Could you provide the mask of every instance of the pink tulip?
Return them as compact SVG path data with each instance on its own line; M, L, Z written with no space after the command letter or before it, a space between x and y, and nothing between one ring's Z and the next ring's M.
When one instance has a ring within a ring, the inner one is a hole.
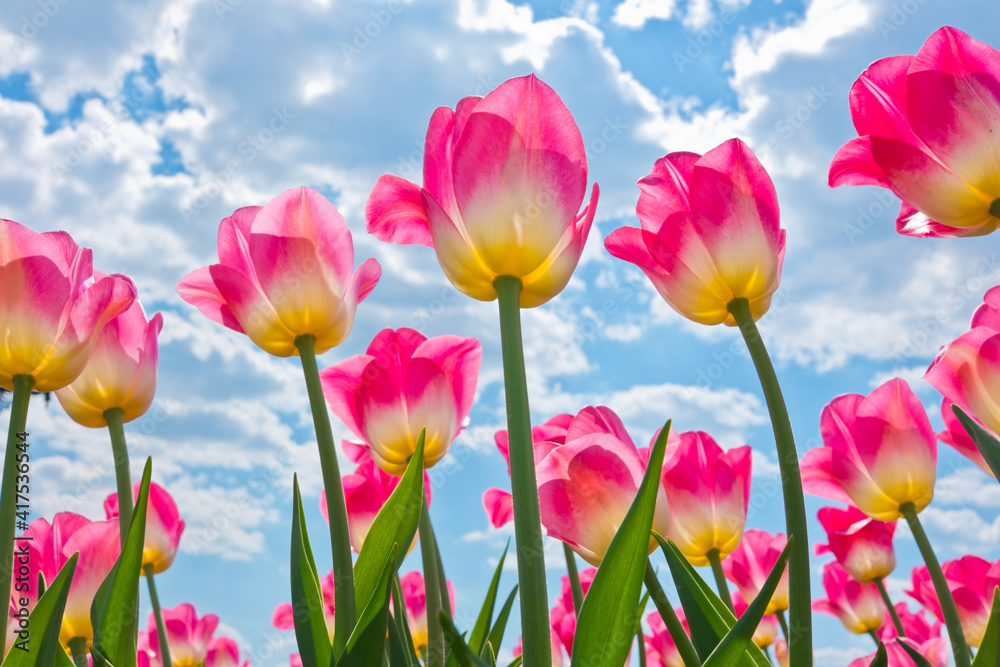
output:
M440 336L429 339L413 329L402 328L397 330L385 329L374 338L364 355L357 355L322 371L320 375L324 393L334 413L368 446L371 456L388 473L401 476L415 449L421 430L426 427L424 465L429 468L442 459L461 430L473 402L482 352L478 339L453 336Z
M756 528L746 531L740 544L722 564L726 578L735 584L746 601L755 599L769 574L775 566L779 557L787 542L785 534L772 535ZM787 566L764 614L771 615L788 608Z
M427 613L424 577L417 571L412 571L400 577L400 582L407 619L414 645L420 655L426 651L428 640ZM446 581L451 608L455 609L454 587L451 581Z
M0 387L12 391L14 375L34 376L34 389L45 393L67 386L82 373L100 332L109 321L127 310L133 302L136 292L131 280L124 276L95 274L92 267L92 250L78 247L66 232L37 233L13 221L0 218L0 283L3 287L3 299L0 311Z
M116 408L123 410L123 422L129 422L145 414L152 403L156 387L158 355L157 337L162 327L162 314L156 313L148 322L139 301L134 301L129 308L106 324L98 337L87 364L83 371L71 384L56 391L56 396L69 416L80 425L97 428L107 426L105 411ZM95 272L95 279L104 278L103 274Z
M150 482L149 490L143 552L143 567L151 564L154 574L158 574L169 568L177 553L181 537L186 524L180 517L176 504L168 492L158 484ZM117 518L119 514L118 497L116 492L106 498L104 506L108 520ZM133 486L136 503L139 495L141 483L136 481Z
M932 667L948 667L948 642L944 639L934 639L921 645L908 639L900 639L896 638L885 642L888 660L887 667L915 667L913 660L899 643L904 641L908 643L929 661ZM867 656L856 659L849 663L847 667L869 667L876 654L874 652Z
M880 386L867 396L852 394L839 396L824 408L821 419L821 429L825 446L807 452L801 464L803 485L808 493L854 505L870 517L882 521L892 521L901 517L900 505L913 502L917 513L929 504L933 496L937 455L936 437L923 406L905 381L896 378Z
M249 667L250 661L248 657L241 665L240 661L239 648L235 641L227 637L220 636L213 639L209 645L205 663L205 667Z
M685 152L671 153L655 162L652 173L637 183L642 191L636 209L642 228L622 227L606 238L605 245L612 255L633 263L643 270L669 305L684 317L705 324L736 324L726 306L736 298L747 298L755 321L766 313L779 283L785 245L785 231L779 227L778 201L771 179L749 148L740 139L730 139L704 155Z
M320 582L324 605L325 621L331 641L334 633L335 621L335 583L333 570L328 575L322 578ZM288 631L294 630L294 613L291 603L281 603L275 609L272 615L271 625L279 630Z
M779 622L776 615L765 615L754 632L752 639L759 648L763 649L771 645L775 640L777 636L779 627ZM732 591L731 597L737 618L741 618L748 608L748 603L742 594L738 591Z
M219 623L218 617L212 613L199 617L194 606L189 603L183 603L171 609L163 609L162 612L172 664L178 667L194 667L206 662L213 634ZM146 633L141 633L138 646L140 654L145 653L151 667L162 667L161 651L155 617L152 613L148 621ZM215 655L217 660L224 656Z
M492 487L483 493L483 502L485 511L493 528L499 528L513 520L513 498L511 493L495 487Z
M647 664L653 667L686 667L674 640L670 635L659 612L652 612L645 618L652 634L644 636ZM678 607L674 611L682 622L686 632L690 633L682 608Z
M355 552L360 553L364 541L376 517L400 482L400 478L384 472L369 455L367 448L345 441L341 445L349 458L358 465L353 473L343 476L342 480L346 502L351 543ZM329 522L328 509L325 489L320 494L319 508L322 515ZM431 486L429 476L424 472L424 487L429 508L431 501ZM409 548L412 549L417 539L416 535Z
M247 334L254 343L270 354L281 357L298 355L295 339L306 334L315 337L315 354L321 354L343 342L351 329L357 305L366 298L378 282L381 269L375 259L366 260L353 274L354 252L352 237L345 221L334 206L315 190L300 187L282 193L263 207L250 206L239 209L221 222L218 235L219 264L203 267L187 275L177 286L178 293L207 317L238 332Z
M783 638L779 638L775 642L774 646L776 663L781 667L789 667L789 657L787 641ZM867 662L865 667L868 667Z
M589 205L578 213L586 192L587 168L584 143L572 115L554 91L533 75L507 80L484 98L465 97L454 110L440 106L431 117L424 152L423 188L391 174L380 177L369 197L366 208L368 231L385 242L432 246L446 275L456 288L475 299L489 301L498 298L493 281L501 275L522 279L521 307L534 307L551 299L565 287L580 258L594 217L599 191L594 184Z
M27 543L29 551L29 590L23 593L29 600L29 608L33 608L37 600L37 583L39 571L43 574L46 582L51 583L75 551L80 553L66 603L59 640L66 646L72 638L85 638L88 651L93 638L90 611L95 595L120 554L120 538L117 520L92 521L82 516L67 512L55 514L52 524L42 518L34 520L23 534L32 540Z
M849 632L861 634L877 630L881 627L886 610L876 584L857 582L837 561L824 565L823 584L828 598L813 600L812 607L814 611L826 613L836 616Z
M982 326L1000 332L1000 286L995 286L990 289L984 294L983 301L974 312L971 322L971 328Z
M920 609L916 614L910 611L906 602L899 602L894 605L897 614L903 627L906 637L919 645L941 637L942 622L935 619L933 623L926 617L926 610ZM879 639L886 641L898 635L887 609L882 627L879 631Z
M679 442L668 450L663 468L662 479L670 512L668 535L694 566L709 565L708 553L716 550L718 558L723 559L739 545L744 533L751 481L751 448L746 446L724 451L718 445L706 432L686 432L680 434Z
M972 647L977 647L982 643L992 606L994 589L1000 584L1000 561L995 565L979 557L971 555L943 563L942 568L956 605L967 644ZM926 567L918 566L911 573L912 590L905 591L938 619L943 620L940 604Z
M551 667L563 667L564 663L562 650L560 646L560 641L555 632L550 630L550 642L552 659L551 663ZM522 637L519 637L517 643L512 651L513 658L516 658L522 655Z
M550 626L568 655L572 658L572 647L575 635L576 625L576 616L572 596L571 582L568 576L563 576L561 596L557 598L555 606L550 610ZM582 593L585 599L598 568L588 568L579 572L579 577Z
M565 437L565 443L539 443L535 445L537 479L541 518L548 535L566 543L590 564L598 566L634 499L646 469L646 458L636 447L617 415L607 407L586 407L572 420ZM666 534L669 518L666 496L661 486L652 528L661 534ZM649 551L655 550L656 542L651 537ZM548 452L538 461L540 450Z
M876 61L857 79L850 93L851 114L859 136L843 146L830 164L829 185L875 185L889 189L903 200L896 227L900 234L923 237L979 236L997 230L1000 209L1000 183L994 175L1000 140L994 133L1000 113L1000 53L955 28L943 27L930 36L915 56L895 56Z
M855 507L849 506L846 510L827 506L818 512L819 521L827 533L829 545L817 544L815 550L817 555L832 553L853 578L860 582L870 582L886 577L894 570L896 562L892 541L895 529L895 522L886 523L872 519Z

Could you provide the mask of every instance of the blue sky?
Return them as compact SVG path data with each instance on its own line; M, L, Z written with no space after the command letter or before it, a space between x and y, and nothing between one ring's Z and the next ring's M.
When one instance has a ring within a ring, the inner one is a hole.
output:
M930 33L947 23L989 42L1000 19L1000 5L970 0L628 0L511 3L506 0L369 1L117 0L16 0L0 7L0 212L37 230L64 229L93 250L97 268L133 275L146 311L164 311L159 392L151 413L128 429L135 475L146 455L154 456L154 478L172 491L188 523L180 557L158 583L165 607L188 601L221 617L224 628L261 667L285 664L293 641L269 628L270 613L288 597L288 542L292 472L300 473L313 534L325 534L317 503L321 483L304 387L296 360L273 359L180 301L173 286L188 271L214 260L217 222L240 206L263 203L291 186L315 186L338 206L354 231L357 256L379 258L383 280L361 308L349 341L320 359L323 366L360 352L382 327L416 326L429 336L451 333L481 338L485 356L471 425L434 476L433 517L456 594L459 626L470 626L508 532L490 530L478 498L488 486L507 487L506 467L491 441L503 408L496 304L472 301L449 286L429 249L385 245L364 233L363 204L376 177L389 171L419 181L423 136L433 108L487 92L507 78L534 72L558 92L576 117L587 146L591 177L602 186L596 223L579 269L562 296L523 315L534 419L595 404L611 405L640 442L668 417L681 430L706 429L725 446L754 445L754 509L748 525L775 531L783 527L772 438L756 377L735 330L691 324L670 311L639 272L603 251L603 236L622 224L635 224L636 181L668 150L703 151L739 135L758 153L774 180L789 241L781 289L761 326L783 382L801 452L819 444L819 411L837 393L868 391L894 374L909 379L938 425L939 396L919 378L939 347L963 331L984 290L1000 282L995 239L916 240L894 233L896 201L881 189L827 189L826 168L836 149L853 135L846 95L856 76L875 58L916 51ZM38 401L28 416L34 444L33 509L41 517L66 509L101 518L101 502L114 487L108 435L73 425L57 406ZM971 553L1000 558L1000 488L964 459L941 446L937 500L922 516L943 560ZM872 650L870 638L849 636L832 617L817 616L817 665L835 667ZM918 557L904 525L897 532L898 568L888 584L897 600ZM551 558L549 592L554 593L565 564ZM321 570L331 563L322 539L314 539ZM812 517L823 502L808 500ZM813 520L813 542L823 535Z

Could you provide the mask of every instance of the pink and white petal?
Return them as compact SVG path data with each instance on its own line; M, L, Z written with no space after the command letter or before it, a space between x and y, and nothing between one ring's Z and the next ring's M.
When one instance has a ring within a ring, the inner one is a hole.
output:
M262 207L256 206L250 206L238 209L230 216L221 221L217 236L217 246L220 263L242 272L253 278L255 274L249 251L249 239L251 234L253 222Z
M454 221L447 215L436 201L425 190L424 195L424 205L427 212L436 255L445 274L455 287L470 297L484 301L496 300L496 291L493 285L493 281L497 275L487 267Z
M658 159L655 163L651 173L638 181L638 186L641 191L636 209L642 228L655 234L659 231L664 221L676 212L690 212L689 188L695 163L702 157L698 154L687 152L674 152Z
M600 433L613 436L625 444L635 448L634 443L621 420L616 413L606 406L586 406L572 420L567 429L565 437L566 442L574 441L585 436Z
M869 136L861 136L852 139L843 145L836 153L829 168L828 183L830 187L838 187L844 185L874 185L889 188L890 184L886 179L881 169L872 156Z
M459 129L456 122L456 112L447 107L438 107L433 113L429 123L424 145L423 186L442 207L450 217L457 218L459 214L454 192L453 173L453 156L454 148L459 136ZM464 100L457 105L462 114L463 126L472 108ZM477 104L480 98L474 98Z
M246 275L222 265L213 265L208 267L214 284L243 330L253 342L267 352L276 356L285 357L296 355L298 351L293 342L297 334L286 327L270 302L261 291L248 281Z
M215 284L211 274L212 266L206 266L191 272L178 283L176 290L183 300L193 305L205 316L214 321L240 333L245 333L223 296Z
M925 42L915 57L910 69L911 74L928 70L945 72L956 76L963 77L975 74L987 74L1000 79L1000 54L993 48L971 37L962 31L947 25L934 32Z
M405 179L391 175L383 175L378 180L371 191L366 203L365 214L368 232L383 241L398 244L414 244L433 247L427 216L423 206L421 188Z
M982 224L970 227L953 227L937 222L915 208L904 199L901 203L900 211L896 220L896 229L899 234L920 238L952 238L982 236L994 232L997 227L997 221L987 215Z
M974 312L971 322L970 327L974 328L982 326L1000 332L1000 286L991 288L987 291L983 298L983 302Z
M511 493L497 488L489 488L483 495L483 501L484 509L491 524L495 528L499 528L513 520L513 501Z
M351 277L346 290L339 301L333 317L324 328L315 333L316 339L315 348L318 355L343 343L351 331L358 304L368 296L377 284L381 276L381 265L373 258L369 258L360 265Z
M425 467L431 467L443 458L459 430L462 418L459 414L450 380L435 362L417 356L411 362L404 381L406 409L413 446L415 446L422 428L426 428L424 456Z
M884 58L872 63L859 77L853 85L849 96L852 119L859 135L872 135L899 139L918 146L920 142L913 133L907 117L907 86L906 75L913 60L913 56L903 55Z
M835 453L831 447L817 447L807 452L803 457L800 464L803 488L809 494L832 500L853 504L853 502L833 473L833 460Z
M473 402L482 358L482 346L477 339L448 335L427 339L414 351L413 356L429 359L438 366L453 389L456 412L460 420L464 419L468 414Z
M362 418L358 401L358 392L367 367L374 359L368 355L355 355L335 365L320 371L320 380L325 399L334 413L355 435L363 438ZM353 457L351 461L358 462Z

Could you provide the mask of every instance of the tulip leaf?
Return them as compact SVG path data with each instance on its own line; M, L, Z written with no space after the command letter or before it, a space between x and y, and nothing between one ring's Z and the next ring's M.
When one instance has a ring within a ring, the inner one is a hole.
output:
M653 532L667 560L691 633L691 638L696 650L703 660L708 658L721 640L737 622L734 615L716 593L697 573L673 542L665 539ZM737 664L742 665L754 665L758 667L770 667L770 661L754 643L746 647L746 657Z
M487 643L497 647L501 644L510 613L515 602L519 586L515 585L501 609L496 621L490 631L487 641ZM486 651L485 645L480 651L479 655L481 658L485 657Z
M519 656L513 660L507 667L520 667L523 659L522 656Z
M98 650L92 653L96 667L105 660L115 667L137 667L135 638L138 630L138 588L142 567L146 519L152 460L147 458L141 482L138 500L131 518L119 558L95 596L91 609L94 632L93 646Z
M403 601L403 596L398 576L393 575L392 584L392 595L393 615L389 630L395 629L400 644L399 648L403 661L398 663L407 667L419 667L420 663L416 653L408 623ZM396 667L397 663L393 660L392 667Z
M479 615L469 637L469 647L476 653L480 655L487 638L487 633L491 624L500 580L505 559L509 549L509 539L494 573Z
M456 658L461 667L489 667L488 663L478 657L469 647L462 636L455 627L452 620L448 614L442 611L439 616L446 639L446 643L450 646L452 655Z
M876 653L871 663L869 663L869 667L888 667L888 657L886 649L883 643L880 642Z
M951 408L983 456L996 478L1000 481L1000 440L955 404Z
M391 584L395 574L398 548L394 543L388 553L375 589L358 618L357 623L346 645L345 650L338 663L342 667L381 667L384 663L389 614Z
M907 640L903 639L897 639L898 644L911 658L917 667L933 667L929 661L915 649L910 646Z
M670 425L668 420L653 446L642 482L630 508L607 550L584 600L578 616L572 654L578 656L586 656L588 667L620 667L625 661L630 651L637 605L641 596L657 495L661 484L660 476Z
M325 615L325 602L304 519L301 496L296 474L293 478L293 495L291 549L291 594L294 629L303 667L327 667L335 662Z
M398 485L378 513L367 534L354 567L356 605L359 610L367 604L379 582L387 556L395 543L399 545L395 562L391 570L393 576L404 560L416 534L424 495L423 455L426 428L419 437L416 448Z
M994 667L1000 663L1000 626L1000 592L1000 588L994 587L992 609L984 636L972 663L972 667Z
M752 643L752 637L763 617L773 595L784 572L794 537L789 537L786 545L756 597L704 663L704 667L725 667L739 663Z
M57 659L59 654L66 655L59 641L63 614L68 596L71 581L77 565L79 553L74 553L68 560L51 585L40 598L26 619L32 634L28 637L15 636L6 658L3 660L2 667L50 667Z

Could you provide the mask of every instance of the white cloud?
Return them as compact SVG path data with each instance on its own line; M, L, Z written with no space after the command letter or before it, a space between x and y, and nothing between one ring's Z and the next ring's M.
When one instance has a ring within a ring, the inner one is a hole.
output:
M612 18L613 22L624 27L635 29L641 29L649 20L666 20L672 17L677 5L677 0L625 0L616 7Z
M971 508L953 509L942 509L933 505L926 508L920 515L921 520L931 533L932 541L945 555L938 554L941 559L958 557L967 553L972 553L991 559L996 557L1000 551L1000 517L992 513L992 521L987 521ZM934 533L945 537L934 538Z

